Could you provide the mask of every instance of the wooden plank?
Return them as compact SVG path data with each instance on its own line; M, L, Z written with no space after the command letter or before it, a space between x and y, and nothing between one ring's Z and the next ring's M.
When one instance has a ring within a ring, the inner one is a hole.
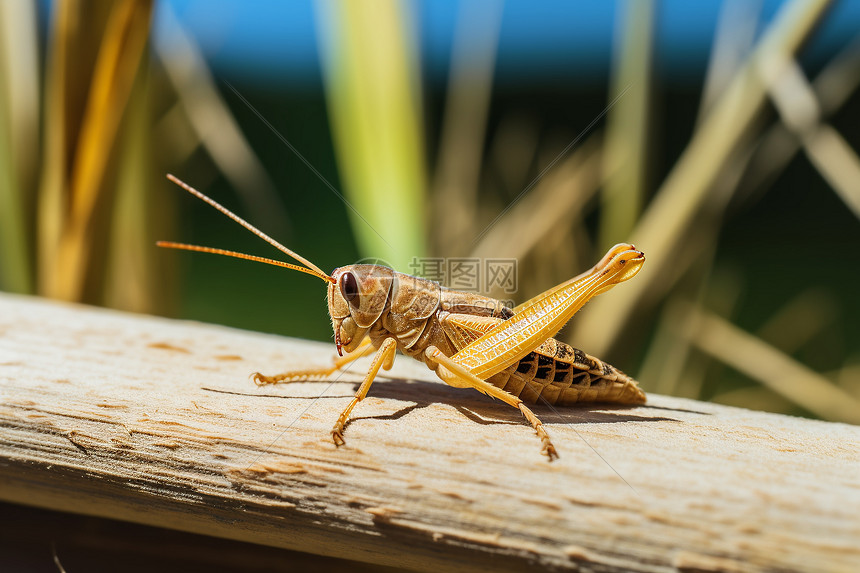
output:
M535 566L602 571L860 570L860 428L738 409L662 396L650 396L648 405L632 408L534 409L546 424L562 459L550 464L539 454L539 442L518 412L472 391L446 387L421 365L399 356L391 376L376 382L346 431L347 446L335 448L327 433L361 377L351 372L331 381L258 388L247 377L258 368L266 373L329 363L332 345L0 294L0 500L111 518L416 570L522 570ZM368 363L362 360L352 371L361 372Z

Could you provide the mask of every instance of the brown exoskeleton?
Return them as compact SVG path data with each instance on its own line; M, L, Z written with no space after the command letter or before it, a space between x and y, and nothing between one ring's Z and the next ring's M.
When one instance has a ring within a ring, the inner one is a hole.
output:
M613 367L570 346L552 338L589 299L634 276L644 263L644 254L628 244L615 245L592 269L551 289L513 309L492 298L444 288L439 283L397 272L385 266L357 264L339 268L329 275L206 196L169 174L168 178L306 266L218 249L160 241L159 246L231 256L281 266L314 275L328 283L327 301L339 356L330 368L290 372L274 376L252 375L258 384L274 384L325 377L358 358L375 353L368 372L355 395L334 424L331 434L336 445L344 444L343 431L353 407L365 397L380 368L391 369L396 350L424 363L450 386L475 389L519 409L542 441L542 453L552 459L558 456L541 422L526 405L542 398L551 404L566 405L581 402L645 403L645 396L636 381Z

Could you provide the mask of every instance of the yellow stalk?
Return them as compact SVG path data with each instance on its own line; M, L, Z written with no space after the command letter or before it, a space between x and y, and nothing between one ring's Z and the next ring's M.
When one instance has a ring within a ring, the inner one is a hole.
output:
M80 300L83 295L85 282L89 268L91 243L94 222L93 215L99 198L103 192L108 160L116 141L116 134L147 39L152 3L124 0L113 5L98 53L84 113L76 142L68 187L67 218L62 222L58 248L52 261L46 261L49 276L45 277L46 295L69 300Z
M76 76L69 71L72 48L76 34L76 14L80 7L80 2L70 1L59 3L56 8L49 36L49 41L44 103L45 107L43 169L37 207L37 242L38 292L43 295L56 290L54 286L56 279L54 268L59 246L67 203L66 188L68 159L66 139L70 121L67 111L75 105L67 95L70 91L68 84L70 76Z

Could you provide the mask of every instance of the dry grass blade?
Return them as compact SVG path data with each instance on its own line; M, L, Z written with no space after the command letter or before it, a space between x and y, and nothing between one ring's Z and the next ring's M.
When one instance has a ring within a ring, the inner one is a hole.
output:
M123 127L117 168L118 172L111 224L105 283L104 303L110 307L142 313L151 312L164 307L163 301L170 298L161 286L167 282L163 273L156 269L157 259L154 253L153 244L158 236L169 236L169 232L157 233L156 229L171 220L168 207L172 202L157 200L159 187L163 187L161 177L155 186L151 176L152 154L150 99L149 65L144 64L140 68L129 102ZM151 216L157 209L158 217Z
M252 219L262 228L276 230L284 226L288 216L271 180L262 164L245 138L216 86L203 55L183 28L167 2L159 6L162 28L155 38L154 47L179 98L182 114L186 118L197 138L197 142L202 143L214 162L235 189L241 190L240 196ZM174 110L169 112L164 125L173 137L173 128L180 124ZM188 152L192 146L186 143L184 152Z
M716 244L711 240L706 240L707 246L698 246L693 249L697 254L695 263L690 263L693 269L664 306L654 338L638 376L641 381L658 393L701 399L706 375L712 375L715 365L709 357L693 352L689 339L691 333L698 329L697 316L691 312L690 297L694 298L697 304L709 307L719 316L732 317L742 296L743 288L741 277L730 267L714 266L717 251ZM710 237L709 233L705 231L700 237Z
M832 297L826 292L816 289L810 289L801 293L782 307L763 325L756 331L756 335L766 342L789 354L794 352L834 323L838 317L838 309Z
M110 152L131 88L146 41L152 5L126 0L114 6L96 64L88 102L78 142L72 180L70 228L83 228L89 221L97 200Z
M860 84L860 36L859 36L841 52L821 71L812 84L816 100L819 106L822 119L834 113L844 104ZM778 123L769 129L760 141L746 178L745 187L753 191L763 188L770 181L785 167L801 146L801 142L784 123Z
M600 355L606 353L633 314L642 296L653 283L664 280L664 275L669 267L675 264L673 253L683 241L683 234L708 198L708 192L723 173L727 161L736 150L738 143L749 131L765 102L766 87L759 77L758 66L761 59L777 52L791 58L823 15L829 3L825 0L809 2L796 0L786 4L755 50L751 58L737 75L694 136L632 233L633 242L647 253L649 262L634 285L621 289L611 297L596 300L575 327L578 333L588 333L590 351Z
M477 217L478 188L495 61L502 10L502 2L495 0L483 0L461 3L451 58L451 71L440 143L438 164L433 184L432 205L435 223L432 230L434 248L437 253L446 255L459 254L460 247L470 236Z
M169 158L171 163L177 165L183 165L190 160L194 154L200 147L202 142L181 101L177 102L155 119L155 123L151 130L153 139L159 142L158 153L160 157ZM201 181L195 180L196 185L205 186Z
M856 216L860 217L860 160L846 141L829 125L821 123L821 110L814 91L796 61L767 61L762 67L762 73L768 85L771 96L784 124L798 136L810 160Z
M833 127L825 124L821 126L811 134L804 138L804 147L807 155L822 175L856 216L860 219L860 159L853 149Z
M860 424L860 402L841 388L753 335L743 331L722 318L696 308L691 308L689 312L694 313L698 328L689 333L691 341L700 349L761 383L785 398L827 420Z
M610 102L627 90L609 112L607 123L606 147L604 157L606 180L603 190L598 244L601 251L627 238L634 226L642 208L647 178L648 153L647 138L650 112L651 54L655 5L652 1L628 0L623 6L624 21L620 23L617 43L621 46L615 65L610 93Z
M512 207L484 236L469 256L474 257L490 257L523 258L539 245L544 238L558 229L569 226L579 215L584 206L597 190L602 178L600 144L602 139L597 135L591 135L579 148L549 173L525 196Z
M690 343L680 334L695 329L689 313L685 312L687 307L675 301L669 301L664 307L657 321L657 327L642 365L637 375L644 387L657 393L676 396L682 395L677 388L690 355Z
M60 241L55 260L51 262L51 276L46 277L47 295L68 300L81 300L90 264L91 239L95 223L93 216L98 201L103 193L108 161L116 141L116 134L147 41L152 3L125 0L113 5L98 52L83 118L77 137L67 194L68 218L62 222Z
M709 63L699 111L698 123L702 122L743 64L752 47L757 29L763 0L727 0L722 3Z
M492 141L488 155L488 159L494 171L498 173L502 188L511 196L516 195L528 184L527 177L529 168L533 160L537 148L538 132L536 123L518 114L511 114L501 119Z
M659 318L655 334L638 375L642 382L657 393L689 397L700 399L704 378L706 363L691 353L690 334L698 329L696 317L690 310L689 298L681 293L673 296L664 306ZM715 245L710 243L698 258L695 280L686 281L696 286L689 296L694 297L699 305L709 303L717 308L720 316L731 316L737 304L742 290L741 281L735 273L714 267Z
M737 389L715 395L709 400L713 402L748 409L787 414L797 410L796 405L767 387L752 386Z
M822 113L825 117L839 109L856 89L860 80L860 33L845 48L836 55L818 75L813 82L813 89L820 106Z
M856 356L844 366L836 372L832 373L831 378L835 379L840 386L859 400L860 400L860 364Z

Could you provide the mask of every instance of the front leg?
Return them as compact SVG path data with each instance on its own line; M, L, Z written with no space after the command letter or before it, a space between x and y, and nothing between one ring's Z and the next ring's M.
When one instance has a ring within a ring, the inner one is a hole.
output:
M258 386L270 384L287 383L302 381L312 381L326 378L335 372L350 363L364 356L371 354L375 349L369 337L364 339L354 351L342 357L335 357L331 367L292 371L272 376L267 376L257 372L253 373L251 377Z
M370 387L378 372L381 367L388 370L392 367L396 351L396 339L389 337L384 340L374 358L367 374L364 380L352 400L340 415L331 432L334 443L338 446L345 444L343 437L344 428L350 414L355 405L366 397Z

